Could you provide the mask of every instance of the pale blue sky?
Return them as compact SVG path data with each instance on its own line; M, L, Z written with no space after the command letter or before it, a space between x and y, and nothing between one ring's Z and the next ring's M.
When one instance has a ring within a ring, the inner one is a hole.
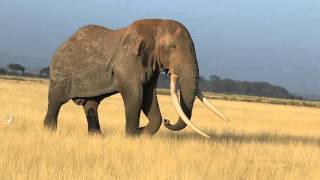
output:
M81 0L53 0L0 0L0 52L23 56L38 57L44 59L36 64L30 64L30 66L41 66L48 65L51 56L58 45L80 27L87 24L98 24L112 28L117 28L126 26L136 19L147 18L164 18L178 20L187 26L195 42L201 73L206 76L214 74L233 79L255 81L265 81L286 87L293 92L309 94L320 94L320 22L320 1L312 0L305 1L297 0L232 0L215 0L193 1L180 0L176 1L170 0L155 1L145 0L114 0L110 1L100 0L85 1Z

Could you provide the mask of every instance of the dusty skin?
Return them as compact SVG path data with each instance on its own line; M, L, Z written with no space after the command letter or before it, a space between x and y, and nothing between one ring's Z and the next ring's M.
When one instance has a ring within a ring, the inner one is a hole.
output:
M44 79L42 83L36 82L0 79L0 100L1 104L0 115L0 179L154 179L320 179L320 153L319 149L320 141L320 108L315 108L290 106L215 100L214 103L229 116L231 122L227 124L222 121L205 107L198 99L195 103L192 121L210 135L211 139L203 138L188 128L180 132L171 132L162 127L158 133L152 137L126 138L124 131L124 109L121 97L116 95L104 100L99 108L101 127L104 137L88 136L86 120L81 107L75 105L71 102L62 108L59 118L58 132L53 133L43 130L43 118L45 114L47 102L48 83ZM173 119L178 118L169 96L159 95L159 101L163 117ZM11 125L7 126L6 122L12 112L14 112L14 118ZM147 123L146 119L142 114L142 124Z

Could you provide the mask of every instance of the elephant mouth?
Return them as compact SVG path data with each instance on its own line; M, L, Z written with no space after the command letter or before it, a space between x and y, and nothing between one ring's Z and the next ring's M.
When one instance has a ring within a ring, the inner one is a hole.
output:
M170 91L172 99L172 101L177 112L182 120L192 129L199 134L205 137L210 138L210 136L200 130L198 127L191 123L191 122L185 114L182 109L178 100L177 89L176 90L178 76L175 74L171 74L170 77ZM229 119L217 108L212 104L209 101L203 94L200 90L197 90L197 92L196 96L211 110L222 119L227 122L229 122ZM171 123L167 120L165 120L165 123L167 124Z
M164 69L163 71L166 75L170 75L169 69Z

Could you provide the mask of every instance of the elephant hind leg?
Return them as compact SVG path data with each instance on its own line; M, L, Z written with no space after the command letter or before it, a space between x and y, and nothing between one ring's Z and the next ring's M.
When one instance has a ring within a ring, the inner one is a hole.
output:
M45 117L44 124L45 127L50 130L56 130L57 126L57 119L59 111L62 105L62 103L58 102L49 102L48 107L47 113Z
M85 113L87 118L88 128L89 133L97 134L101 134L100 126L98 116L97 110L100 103L100 101L98 100L90 100L90 99L86 101L86 102L83 106Z
M56 88L51 88L54 83L55 82L50 82L49 92L48 97L48 106L46 115L44 121L44 127L45 127L50 130L56 130L57 126L57 120L60 109L63 104L65 104L68 100L64 94L63 91L62 92L60 87L60 91Z

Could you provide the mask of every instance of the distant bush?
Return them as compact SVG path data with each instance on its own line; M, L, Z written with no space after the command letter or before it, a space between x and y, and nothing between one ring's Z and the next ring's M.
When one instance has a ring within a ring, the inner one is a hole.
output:
M40 70L38 75L41 77L49 77L50 73L50 68L49 67L45 67L41 69Z
M6 74L7 73L6 69L2 68L0 68L0 74Z
M21 72L19 73L24 74L25 70L25 67L19 64L15 64L14 63L10 64L7 66L9 70L13 71L13 73L16 73Z

